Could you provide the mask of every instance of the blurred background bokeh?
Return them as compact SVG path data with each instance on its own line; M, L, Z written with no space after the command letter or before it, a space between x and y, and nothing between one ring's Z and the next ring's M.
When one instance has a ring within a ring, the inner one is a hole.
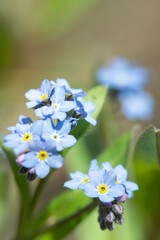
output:
M154 116L151 122L157 127L160 127L159 91L160 85L160 52L159 48L160 44L160 33L159 29L160 17L159 11L160 7L160 2L157 0L145 0L137 1L121 0L117 1L109 0L30 0L26 1L16 0L1 1L0 2L0 130L3 135L7 133L6 127L15 125L20 114L27 115L35 118L31 110L26 109L24 93L30 89L39 87L44 78L54 80L59 77L65 77L73 88L83 88L85 91L95 85L95 73L96 69L107 61L116 56L123 56L131 60L136 60L153 71L153 79L147 87L150 93L154 96L156 103ZM77 228L67 239L81 240L96 239L108 239L116 240L120 238L132 240L139 240L144 239L142 236L145 227L142 220L139 215L135 205L133 205L130 212L127 212L125 216L126 221L123 227L118 227L114 234L100 231L98 224L96 223L97 217L96 211ZM50 185L53 189L48 188L43 195L43 205L47 202L49 198L62 189L63 182L68 176L67 170L61 168L50 181ZM113 111L114 119L118 121L120 128L119 132L122 133L129 129L135 122L130 122L124 119L119 110L116 113L114 108ZM82 139L77 147L68 155L69 163L74 160L74 152L83 145L83 154L80 156L90 162L90 157L94 157L92 153L87 153L86 137ZM65 167L75 170L79 167L76 163L71 167ZM8 166L4 162L2 170L8 171ZM13 180L11 176L11 180L6 179L14 186ZM140 124L145 127L149 124L145 122ZM94 148L94 155L98 154L99 146L97 152ZM96 137L96 145L100 145ZM53 185L53 181L58 183ZM13 198L15 202L16 206L16 198ZM14 190L12 194L12 198L14 195Z

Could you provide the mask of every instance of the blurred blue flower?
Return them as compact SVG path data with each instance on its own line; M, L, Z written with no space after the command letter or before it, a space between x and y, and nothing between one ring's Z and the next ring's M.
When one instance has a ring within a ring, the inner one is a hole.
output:
M40 105L40 104L48 99L49 99L51 92L51 87L50 83L48 79L44 79L41 85L40 89L31 89L27 92L25 93L25 97L31 101L26 103L27 108L32 108L37 106Z
M151 95L145 92L141 91L137 92L135 92L121 93L119 94L118 98L121 104L121 110L124 116L129 119L131 120L135 120L137 119L145 121L146 121L152 118L154 107L154 100Z
M21 162L22 166L23 166L27 168L34 168L35 170L36 175L40 178L43 178L47 176L50 170L50 168L59 168L63 165L64 161L63 157L59 154L56 151L56 146L54 142L52 141L43 142L39 140L40 141L34 141L30 142L29 146L30 150L29 152L25 153L22 163Z
M93 171L89 171L88 175L89 179L89 183L85 184L84 188L84 192L88 197L95 198L99 198L102 202L106 203L114 201L116 198L121 196L125 193L125 189L123 185L119 184L115 184L117 179L116 175L113 171L109 171L105 170L104 172L96 170L91 170Z
M72 180L68 181L67 180L64 184L64 187L66 187L74 190L79 189L84 189L84 185L89 182L88 174L85 174L79 171L74 172L76 173L70 173L70 176ZM96 159L93 159L91 162L90 166L89 171L99 169L99 167Z
M133 191L135 191L139 189L138 185L137 184L133 182L127 181L128 172L121 164L117 165L114 169L109 162L105 162L103 163L102 164L102 170L104 171L108 170L106 171L114 171L114 174L115 172L117 178L116 181L117 184L121 184L125 186L126 191L127 195L127 198L131 198L133 195Z
M138 91L144 89L145 86L148 81L149 77L150 74L148 70L142 66L139 65L134 63L130 63L127 59L120 57L113 59L108 66L107 66L102 67L97 71L96 76L98 83L108 86L110 88L121 91Z
M51 81L51 85L52 83L53 87L62 86L65 88L66 94L71 95L75 97L85 97L87 94L81 89L75 89L71 88L66 79L60 78L59 77L56 81L56 84L52 79Z
M86 121L95 126L97 122L98 121L94 119L91 115L96 109L96 107L94 103L94 102L91 101L85 102L83 98L78 97L76 100L77 106L75 109L75 111L81 114L81 115Z
M56 127L50 118L48 118L44 120L37 120L35 123L39 129L43 129L41 136L45 141L53 141L56 145L56 147L57 151L61 151L65 148L67 148L73 146L77 141L75 137L71 135L69 135L69 133L71 130L71 126L69 122L70 121L64 120L66 121L61 121L56 124Z
M57 119L61 121L62 121L66 118L67 114L65 113L71 110L76 107L76 102L74 101L65 101L65 91L64 87L56 87L53 91L51 97L50 96L51 106L44 106L37 109L35 111L36 116L43 118L46 118L50 117L53 119Z

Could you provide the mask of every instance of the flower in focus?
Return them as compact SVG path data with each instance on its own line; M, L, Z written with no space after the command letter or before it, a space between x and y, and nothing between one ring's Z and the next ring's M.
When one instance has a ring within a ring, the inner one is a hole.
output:
M89 182L89 179L88 174L85 174L79 171L74 172L76 173L70 173L70 176L72 180L68 181L67 180L64 184L64 187L66 187L74 190L79 189L84 189L84 185ZM96 159L93 159L91 162L89 170L89 173L91 170L95 170L99 168L98 164Z
M67 114L65 113L71 110L76 107L76 102L74 101L65 101L65 91L64 87L56 87L53 92L50 98L51 104L51 106L44 106L35 110L36 117L37 116L43 118L51 117L53 119L57 119L61 121L62 121L66 118Z
M60 78L59 77L56 81L56 83L52 80L51 79L51 83L53 87L53 88L59 86L63 86L65 89L66 94L76 97L85 97L87 94L81 89L75 89L71 88L69 84L66 79Z
M36 141L32 141L29 145L30 151L26 153L25 154L23 160L21 164L23 166L26 168L34 168L35 170L36 175L40 178L43 178L47 176L50 170L50 168L59 168L63 165L64 161L63 157L59 154L56 151L56 146L53 142L49 141L48 142Z
M120 184L116 184L116 180L117 180L115 173L112 171L106 171L103 173L97 170L93 170L88 173L89 178L89 183L84 186L84 192L88 197L95 198L99 198L101 202L107 203L111 202L115 200L115 198L119 197L123 195L125 191L125 188Z
M49 80L45 79L44 79L41 85L40 89L30 89L27 93L26 91L25 97L31 101L26 103L27 108L32 108L37 106L40 105L40 104L48 99L49 99L51 91L50 83Z
M46 141L53 141L56 145L56 147L57 151L61 151L65 148L67 148L73 146L77 141L75 137L71 135L69 135L69 133L71 130L71 125L68 120L61 121L56 124L56 127L50 118L49 118L45 120L37 120L43 122L43 131L41 137Z

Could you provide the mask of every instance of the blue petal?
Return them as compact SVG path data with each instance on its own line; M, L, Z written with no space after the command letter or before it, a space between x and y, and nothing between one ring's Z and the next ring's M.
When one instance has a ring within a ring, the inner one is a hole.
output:
M101 201L105 203L107 202L111 202L115 199L107 194L101 194L98 196L100 200Z
M77 171L73 173L70 173L70 177L73 179L83 180L84 178L89 177L87 175L79 171Z
M109 189L109 195L112 197L118 197L122 196L125 192L125 190L124 186L120 184L117 184L113 186Z
M36 173L39 178L45 178L48 174L50 170L50 169L46 162L42 160L35 166L35 171Z
M75 137L71 135L65 135L65 136L61 138L60 143L63 145L61 146L68 148L66 147L70 147L74 145L77 141Z
M108 171L112 171L113 169L112 165L108 162L104 162L103 164L102 162L102 167L103 169Z
M128 171L120 164L121 165L117 165L114 169L115 174L116 173L118 181L121 182L126 181L128 173Z
M92 116L88 116L84 118L85 120L94 126L97 124L97 120L95 120Z
M64 120L66 121L58 122L56 126L57 133L58 131L59 135L63 134L66 135L70 132L71 128L71 126L68 120Z
M27 142L23 142L25 143L20 143L15 147L14 148L14 152L17 154L19 154L24 151L28 149L29 146Z
M81 182L77 180L69 180L71 181L67 181L64 183L64 187L66 187L74 190L79 189L79 187L81 184Z
M98 163L96 159L93 159L91 162L90 166L89 171L94 170L98 170L99 168L99 167Z
M65 92L64 87L59 87L59 86L55 88L52 95L50 99L52 102L53 103L59 103L64 101L65 99Z
M63 157L59 154L57 153L55 153L55 154L49 157L48 157L47 161L48 159L48 165L53 168L59 168L63 165L64 161Z
M57 111L58 112L54 112L51 117L53 119L57 119L61 121L63 121L66 117L66 113L65 112Z
M103 181L104 180L102 174L97 170L91 170L91 172L90 170L88 174L89 178L89 181L95 185L95 186L99 186Z
M41 96L41 94L39 90L31 89L29 91L25 93L25 97L31 101L35 101L40 100Z
M67 112L73 109L77 106L75 101L64 101L60 104L59 108L61 111L66 112Z
M116 182L117 178L114 172L113 171L109 171L105 170L105 173L103 175L104 180L104 184L106 184L108 186L114 185Z
M93 198L98 197L98 191L96 187L95 188L94 184L90 183L86 183L84 186L84 192L86 196Z
M27 167L25 168L30 168L34 167L37 163L38 160L34 152L29 152L24 155L24 160L22 162L22 166Z
M27 117L23 115L21 115L20 114L19 119L20 124L32 124L32 122L31 118Z
M33 101L31 102L27 102L26 104L27 108L32 108L36 106L37 105L37 101Z
M135 191L140 189L139 188L137 184L133 182L130 181L126 181L122 184L124 184L127 190Z
M43 94L47 94L48 95L50 89L50 83L48 79L44 79L41 85L40 89L42 93ZM50 96L48 96L48 97L49 97Z

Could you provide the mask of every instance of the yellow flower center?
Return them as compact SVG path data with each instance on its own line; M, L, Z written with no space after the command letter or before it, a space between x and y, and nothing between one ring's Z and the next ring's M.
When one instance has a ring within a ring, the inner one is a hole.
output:
M38 158L41 160L45 160L48 156L48 153L47 152L42 150L42 152L41 150L38 154Z
M43 94L41 97L41 100L43 100L49 97L48 96L47 94Z
M33 136L32 135L31 133L26 133L23 137L23 141L27 142L31 140Z
M121 183L118 181L118 178L116 182L117 184Z
M52 106L56 106L55 107L56 112L59 108L59 105L57 104L52 103Z
M85 184L89 182L89 178L87 177L83 179L82 183Z
M108 190L107 186L104 184L100 184L102 185L99 185L98 191L102 194L106 193Z

